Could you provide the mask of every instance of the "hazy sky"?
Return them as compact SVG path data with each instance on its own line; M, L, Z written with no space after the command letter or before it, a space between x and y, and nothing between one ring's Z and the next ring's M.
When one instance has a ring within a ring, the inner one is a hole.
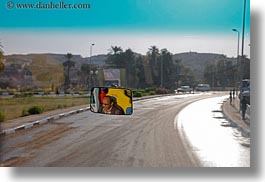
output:
M0 28L0 39L1 43L4 47L5 54L50 53L60 53L64 54L68 52L85 56L90 56L90 45L94 43L92 54L106 54L111 46L121 46L124 50L130 47L133 51L145 54L150 46L155 45L160 49L167 48L171 53L176 53L192 51L201 52L219 53L235 57L237 52L237 33L231 30L235 28L242 32L243 0L131 0L81 0L77 1L69 0L31 0L12 0L13 4L7 4L8 0L2 0L0 3L0 17L1 21ZM71 5L82 4L90 4L90 9L30 9L28 8L20 9L16 7L21 3L32 3L35 7L46 4L51 2L54 4L62 2L65 4L72 3ZM249 0L246 0L247 4L245 34L245 47L244 52L249 58L250 28L250 15Z

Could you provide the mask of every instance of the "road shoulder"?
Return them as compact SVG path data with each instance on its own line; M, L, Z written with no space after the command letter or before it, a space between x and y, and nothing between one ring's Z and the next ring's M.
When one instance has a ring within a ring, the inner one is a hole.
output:
M37 125L45 123L51 120L60 119L58 118L69 116L69 115L89 110L89 105L83 105L81 106L69 107L69 108L53 110L54 111L49 111L41 114L35 115L31 115L14 119L13 120L9 120L5 122L0 123L0 127L1 131L0 130L0 135L4 135L13 133L17 130L25 129L30 128L35 125Z
M241 113L239 110L239 103L238 99L234 99L233 103L231 104L229 103L229 99L227 99L223 102L222 106L222 110L224 114L225 117L229 120L232 125L236 127L241 131L243 136L250 136L250 118L249 114L246 114L246 118L247 118L244 122L241 117Z

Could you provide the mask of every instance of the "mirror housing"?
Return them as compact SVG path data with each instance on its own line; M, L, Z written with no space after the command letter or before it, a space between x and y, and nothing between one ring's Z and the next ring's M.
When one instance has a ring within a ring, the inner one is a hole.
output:
M120 88L104 87L95 87L91 89L90 98L90 108L91 112L96 113L108 114L115 115L130 115L133 113L132 96L132 91L129 89Z

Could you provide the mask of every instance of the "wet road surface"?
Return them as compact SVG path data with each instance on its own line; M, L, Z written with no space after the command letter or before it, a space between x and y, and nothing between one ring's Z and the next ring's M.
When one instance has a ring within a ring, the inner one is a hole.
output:
M197 167L201 165L198 158L193 154L192 150L187 149L186 141L174 126L174 121L179 112L189 104L204 98L215 97L219 94L194 94L189 95L177 95L145 100L134 102L134 113L130 116L114 116L104 115L87 112L77 114L39 126L2 137L1 138L1 166L61 166L96 167L100 166L109 167Z
M203 100L193 103L180 112L178 116L178 125L179 131L183 131L182 132L183 137L186 137L189 142L190 147L195 154L199 157L202 166L207 167L250 167L250 138L242 136L241 132L236 128L231 125L224 116L221 110L221 106L224 99L227 99L228 96L224 96L220 97ZM196 114L189 114L194 113Z

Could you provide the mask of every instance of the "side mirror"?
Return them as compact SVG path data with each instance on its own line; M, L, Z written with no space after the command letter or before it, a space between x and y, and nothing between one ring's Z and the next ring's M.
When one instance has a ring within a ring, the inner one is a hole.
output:
M100 87L95 87L91 89L90 100L90 110L95 113L109 114L114 115L130 115L133 113L132 98L132 91L129 89L120 88Z

